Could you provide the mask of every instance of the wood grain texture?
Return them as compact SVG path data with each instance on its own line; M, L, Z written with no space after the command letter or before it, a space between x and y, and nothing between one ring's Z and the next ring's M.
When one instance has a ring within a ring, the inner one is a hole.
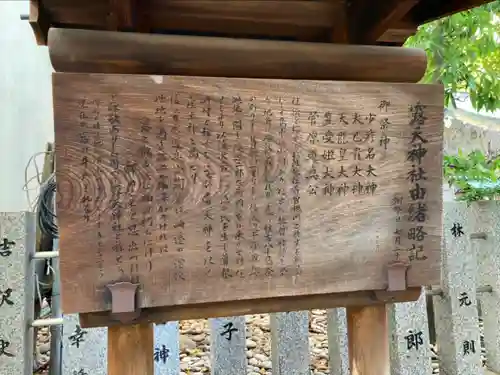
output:
M438 2L431 0L420 0L418 4L411 13L409 18L421 24L433 21L439 18L447 16L492 2L491 0L461 0Z
M329 4L319 1L256 0L248 1L188 0L147 0L139 3L142 13L148 15L149 29L169 33L211 33L220 35L242 37L264 37L297 38L302 39L306 36L313 39L321 36L321 32L332 24L335 8L335 3ZM106 1L94 0L86 1L74 0L70 2L58 0L43 0L46 7L50 9L52 24L59 27L67 27L71 25L82 28L107 30L107 15L109 11L109 7Z
M344 0L229 0L142 0L137 2L136 15L138 23L131 30L142 32L176 34L221 36L241 38L253 38L280 39L316 42L332 42L332 29L335 40L343 41L346 35L342 33L343 26L337 27L345 22L342 10ZM97 29L104 30L116 27L122 31L131 31L126 23L120 24L115 17L114 9L108 0L42 0L48 15L48 24L54 27L67 28ZM370 39L370 43L388 43L383 40L386 33L391 36L391 43L401 45L405 42L407 35L394 29L383 20L387 13L379 12L379 8L385 8L388 1L379 1L351 0L346 4L360 5L358 15L349 20L354 30L363 28L365 14L370 16L369 24L382 26L376 29L376 34L383 36L377 41ZM486 3L488 0L456 0L441 2L430 0L420 0L418 6L410 10L403 21L413 24L411 30L430 20ZM47 29L43 29L42 40L47 40ZM349 43L360 43L358 39Z
M363 291L344 293L284 297L211 303L199 305L183 305L142 309L140 316L134 321L137 323L162 323L171 321L222 317L292 311L299 311L315 309L327 309L350 306L367 306L398 302L408 302L418 300L422 288L411 288L405 291L398 292L376 291ZM79 314L81 326L86 328L121 325L119 321L111 318L108 311L92 313Z
M424 74L427 64L424 50L394 47L360 46L258 40L242 40L227 38L163 35L82 30L58 29L51 29L49 35L49 51L52 64L56 71L98 73L147 74L162 74L221 77L274 78L346 80L394 82L418 82Z
M439 255L441 240L441 163L443 103L442 87L429 85L303 81L55 73L53 82L58 192L58 212L61 235L61 268L63 305L65 313L102 311L110 308L104 285L121 279L140 283L139 298L141 307L171 306L385 289L387 285L387 263L398 258L412 262L408 274L409 287L431 284L439 280ZM414 113L422 115L422 123L411 125ZM417 148L426 150L420 161L415 158Z
M356 31L356 35L355 42L361 44L372 44L381 39L382 35L389 30L398 22L402 20L407 13L418 3L418 0L394 0L392 1L385 1L381 3L372 2L368 5L367 3L362 10L362 14L357 18L361 21Z
M335 22L332 27L331 40L329 40L333 43L344 44L349 44L350 40L350 26L353 21L350 10L350 2L343 0L330 0L330 1L339 3L335 10L335 14L334 16Z
M40 3L40 0L30 0L29 5L29 23L33 31L37 44L38 45L46 45L47 43L48 32L50 27L50 22L48 16L43 8Z
M350 366L352 375L389 375L389 346L388 342L389 336L386 305L378 305L377 306L347 307L348 337Z
M137 7L138 1L136 0L109 0L109 11L107 21L107 25L109 30L130 30L134 28L136 23L135 21L138 11Z
M154 331L152 323L139 325L119 326L110 327L108 331L108 344L107 348L108 358L108 364L107 375L154 375L154 363L153 359L154 341Z

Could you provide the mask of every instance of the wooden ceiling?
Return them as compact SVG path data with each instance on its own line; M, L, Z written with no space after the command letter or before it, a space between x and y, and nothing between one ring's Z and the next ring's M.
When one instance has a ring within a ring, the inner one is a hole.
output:
M247 38L376 45L402 45L407 38L414 33L419 25L435 19L487 3L486 0L220 0L31 0L30 22L40 45L47 44L47 35L49 27L101 30L131 31L149 33L221 36Z

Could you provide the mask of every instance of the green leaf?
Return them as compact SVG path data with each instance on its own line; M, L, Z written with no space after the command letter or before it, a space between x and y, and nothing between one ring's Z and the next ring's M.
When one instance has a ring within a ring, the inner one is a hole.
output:
M421 25L418 29L416 34L408 39L404 46L421 48L426 51L428 58L428 67L421 83L440 82L445 86L445 106L454 104L453 95L460 91L468 92L474 110L494 111L500 107L500 0L426 24Z

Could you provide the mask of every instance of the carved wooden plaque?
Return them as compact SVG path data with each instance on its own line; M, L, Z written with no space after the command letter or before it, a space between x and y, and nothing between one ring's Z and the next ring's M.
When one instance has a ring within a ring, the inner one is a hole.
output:
M138 298L141 308L368 290L387 289L387 263L398 259L411 262L407 277L409 287L439 283L442 207L442 142L443 100L442 87L433 85L151 76L55 73L53 77L61 263L63 305L65 313L104 311L110 309L106 285L121 280L140 284Z

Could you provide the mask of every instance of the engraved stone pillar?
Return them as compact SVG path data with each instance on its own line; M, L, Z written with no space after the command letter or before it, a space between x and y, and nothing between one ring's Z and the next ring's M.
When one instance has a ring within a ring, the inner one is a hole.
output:
M442 279L441 283L442 295L434 297L434 302L437 340L440 362L440 372L449 375L461 375L482 374L480 339L476 293L476 273L477 269L476 256L470 244L469 237L471 233L471 213L465 202L446 202L444 206L444 225L443 232L444 244L442 254Z
M81 328L79 322L78 314L64 315L63 335L62 368L62 375L107 375L107 328Z
M212 374L217 375L245 375L247 368L246 345L246 337L245 316L234 317L209 319L211 344L210 346L211 354Z
M308 327L309 329L309 311L301 311L299 312L288 312L271 314L272 363L273 375L309 375L310 371L309 346Z
M12 374L23 374L27 375L33 373L33 329L29 326L34 317L34 262L30 261L32 255L35 251L35 235L36 231L34 214L26 212L20 213L0 213L0 373L5 375Z
M496 372L500 372L500 259L500 202L496 201L485 201L471 204L471 210L474 215L473 235L471 239L478 261L478 284L481 289L487 289L488 286L492 288L492 292L487 292L478 294L481 304L483 326L484 344L486 355L486 365L489 370Z
M335 309L327 310L328 338L329 362L330 375L350 375L349 368L348 343L347 329L346 310L345 308L339 308Z
M428 329L428 322L427 318L425 290L423 289L419 300L414 302L396 303L389 306L389 324L391 336L391 348L390 352L391 360L391 375L428 375L432 373L431 364L431 356Z
M155 325L154 337L155 341L154 355L155 369L155 375L178 375L180 372L180 356L179 333L179 322L167 322L169 323Z

